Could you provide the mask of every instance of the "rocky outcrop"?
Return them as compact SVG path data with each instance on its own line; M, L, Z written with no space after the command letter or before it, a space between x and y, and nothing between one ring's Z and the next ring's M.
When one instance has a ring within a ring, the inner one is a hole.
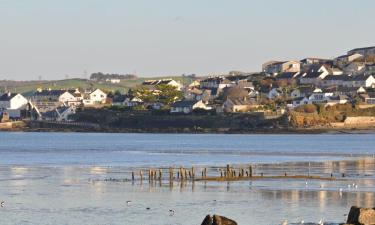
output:
M347 221L347 224L364 225L375 225L375 208L362 208L354 206L350 208L350 210Z
M234 221L232 220L222 216L216 215L213 216L207 215L203 221L201 225L239 225Z

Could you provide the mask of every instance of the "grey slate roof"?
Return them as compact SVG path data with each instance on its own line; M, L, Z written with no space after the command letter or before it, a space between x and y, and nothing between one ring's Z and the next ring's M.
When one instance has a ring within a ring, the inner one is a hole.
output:
M317 78L323 73L321 72L307 72L305 76L301 77L304 78Z
M9 101L18 94L14 93L12 93L10 94L6 93L1 96L0 97L0 101Z
M172 104L172 107L175 108L180 108L191 107L197 103L199 101L191 100L181 100L183 101L178 101Z
M276 76L276 79L292 79L296 73L294 72L283 72L285 73L281 73Z

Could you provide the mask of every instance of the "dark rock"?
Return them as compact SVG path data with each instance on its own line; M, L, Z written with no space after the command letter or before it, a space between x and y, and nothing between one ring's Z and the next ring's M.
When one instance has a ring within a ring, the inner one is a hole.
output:
M201 225L212 225L213 221L212 217L209 215L207 215L203 221Z
M217 215L214 215L213 218L213 225L236 225L238 224L234 221L225 217Z
M207 215L203 221L201 225L239 225L234 221L232 220L222 216L216 215L215 214L212 218L210 215Z
M375 225L375 209L369 208L362 208L354 206L353 205L350 210L347 221L347 224L367 225Z

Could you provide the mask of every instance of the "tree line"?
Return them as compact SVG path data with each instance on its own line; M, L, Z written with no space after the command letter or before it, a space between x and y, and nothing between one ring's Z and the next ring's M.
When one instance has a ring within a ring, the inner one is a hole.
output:
M124 74L126 75L118 74L105 74L101 72L96 72L98 73L92 73L90 77L91 80L104 81L108 79L118 79L129 80L136 79L139 78L135 75L131 74Z

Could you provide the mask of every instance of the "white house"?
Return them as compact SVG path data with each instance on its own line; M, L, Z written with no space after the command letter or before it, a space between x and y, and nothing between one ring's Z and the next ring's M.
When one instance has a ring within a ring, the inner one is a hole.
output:
M295 98L302 98L307 96L311 94L315 89L314 87L310 86L306 86L304 87L300 87L296 89L295 89L291 92L290 97L294 99Z
M255 101L254 99L248 98L227 98L227 99L223 104L223 111L226 112L247 112L254 108L258 106Z
M0 97L0 110L3 109L3 110L8 109L20 109L25 106L28 102L28 101L25 97L20 94L12 93L8 92L10 93L6 93L1 96Z
M309 99L306 97L300 97L293 99L292 104L293 109L295 107L297 107L301 105L309 104Z
M0 97L0 114L5 112L9 115L9 118L20 118L21 116L21 110L25 109L28 102L28 100L20 94L19 94L6 93L1 96Z
M308 97L308 100L309 104L318 104L325 103L327 102L329 97L333 96L333 93L325 92L318 88L316 88L312 94Z
M343 82L342 86L347 87L365 87L365 88L374 86L375 84L375 79L373 75L366 75L362 74L362 75L353 76L349 79L344 81Z
M198 101L190 100L184 100L182 101L178 101L173 104L172 104L170 112L173 113L182 113L187 114L191 113L194 109L201 109L208 110L212 108L206 106L202 101L203 100Z
M166 85L168 85L174 87L178 90L181 90L183 86L178 82L172 79L162 79L160 80L147 80L142 83L142 85L149 86Z
M83 101L84 105L96 105L105 104L107 99L107 94L101 90L100 89L96 89L96 90L90 93L88 99L84 99Z
M64 93L59 96L59 102L61 102L68 106L75 105L73 106L77 106L81 104L83 99L82 95L78 89L74 90L69 90L64 92Z
M121 79L117 79L113 78L111 79L106 79L106 83L107 82L114 84L119 84L121 81Z

